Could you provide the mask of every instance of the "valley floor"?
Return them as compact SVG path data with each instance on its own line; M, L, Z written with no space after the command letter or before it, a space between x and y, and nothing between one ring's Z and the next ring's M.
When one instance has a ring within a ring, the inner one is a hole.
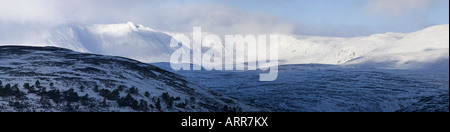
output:
M407 111L448 111L449 101L448 102L449 90L449 76L448 71L401 70L360 69L356 68L345 68L327 65L288 65L279 67L279 76L277 80L272 82L258 82L259 71L232 72L218 71L173 71L184 76L192 81L214 90L220 93L254 104L268 108L272 111L283 112L392 112L400 110ZM170 70L168 64L159 63L154 65ZM440 101L425 101L431 99L436 99ZM416 110L414 106L418 106Z

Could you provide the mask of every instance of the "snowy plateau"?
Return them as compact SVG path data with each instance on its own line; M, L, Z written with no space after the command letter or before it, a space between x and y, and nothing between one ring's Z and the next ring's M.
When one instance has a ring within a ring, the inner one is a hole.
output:
M168 62L170 57L175 49L169 47L170 39L178 33L159 31L129 22L125 24L65 24L31 35L21 36L16 39L0 39L0 81L4 94L0 95L0 111L264 111L313 112L317 111L360 112L392 112L396 111L409 112L449 112L449 25L441 25L430 27L413 33L391 33L379 34L363 37L328 37L291 35L279 34L279 75L277 80L272 82L258 82L258 76L261 71L172 71Z

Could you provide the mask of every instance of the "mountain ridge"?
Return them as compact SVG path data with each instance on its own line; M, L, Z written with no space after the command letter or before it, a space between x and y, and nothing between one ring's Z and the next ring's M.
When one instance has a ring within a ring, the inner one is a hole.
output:
M362 37L353 37L349 38L339 37L332 37L310 36L278 34L280 36L279 45L279 59L286 64L307 64L314 63L359 66L354 64L360 64L367 65L376 62L381 62L378 64L373 64L378 68L411 68L407 64L401 63L397 65L387 66L377 66L377 65L393 61L405 62L416 61L418 63L427 63L429 62L418 61L423 58L415 57L406 58L405 56L399 56L390 60L376 60L390 55L414 52L430 58L431 60L439 58L448 58L448 55L442 55L436 56L432 54L428 54L427 50L448 50L449 41L449 24L433 26L416 32L408 33L390 33L378 34ZM168 45L173 36L179 34L160 31L130 22L121 24L66 24L53 28L41 35L41 39L28 41L35 41L28 44L19 44L26 45L52 46L66 48L81 52L120 56L135 59L146 63L165 62L169 62L170 56L175 50ZM193 37L188 34L187 37Z

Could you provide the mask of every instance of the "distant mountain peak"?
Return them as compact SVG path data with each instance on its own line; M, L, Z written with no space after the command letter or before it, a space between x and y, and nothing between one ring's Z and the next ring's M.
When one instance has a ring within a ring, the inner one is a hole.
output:
M76 51L99 54L121 56L131 58L145 62L167 62L174 49L170 48L170 41L172 37L166 34L141 25L136 25L131 22L120 24L68 24L54 28L49 31L49 35L43 38L43 43L53 46L71 49Z

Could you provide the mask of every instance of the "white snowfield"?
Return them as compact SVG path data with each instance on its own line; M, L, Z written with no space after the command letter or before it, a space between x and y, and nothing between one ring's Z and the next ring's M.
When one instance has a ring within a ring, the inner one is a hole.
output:
M415 32L407 34L394 33L378 34L367 37L343 38L315 37L302 36L294 37L283 37L280 43L283 51L281 52L280 59L284 59L289 64L306 64L310 63L331 64L343 64L350 65L370 63L375 65L364 65L367 66L371 66L374 68L393 68L397 69L424 68L422 64L432 63L441 59L449 59L449 25L439 25Z
M279 34L279 60L285 64L309 64L313 63L324 64L343 64L353 66L361 66L375 68L394 68L398 69L421 68L424 66L435 65L431 64L440 60L449 58L449 25L438 25L415 32L411 33L393 33L377 34L365 37L353 37L349 38L337 37L301 36L296 36ZM181 33L170 33L156 30L129 22L125 24L106 24L102 25L74 24L65 24L36 35L33 39L24 41L26 45L39 46L53 46L71 49L76 51L126 57L148 63L161 62L169 62L170 56L176 49L170 47L170 41L172 36ZM3 44L0 39L0 45L12 45L10 44ZM11 44L14 45L23 45L25 44ZM210 33L203 33L204 36ZM191 35L188 32L186 36Z
M174 50L169 47L171 36L140 25L136 25L130 22L123 24L96 24L92 25L86 24L66 24L58 26L55 28L44 31L40 34L36 34L36 37L29 37L31 40L22 40L22 42L26 42L26 44L1 44L0 40L0 45L11 45L34 46L52 46L70 49L75 51L89 53L94 53L107 55L120 56L134 59L145 62L166 62Z

